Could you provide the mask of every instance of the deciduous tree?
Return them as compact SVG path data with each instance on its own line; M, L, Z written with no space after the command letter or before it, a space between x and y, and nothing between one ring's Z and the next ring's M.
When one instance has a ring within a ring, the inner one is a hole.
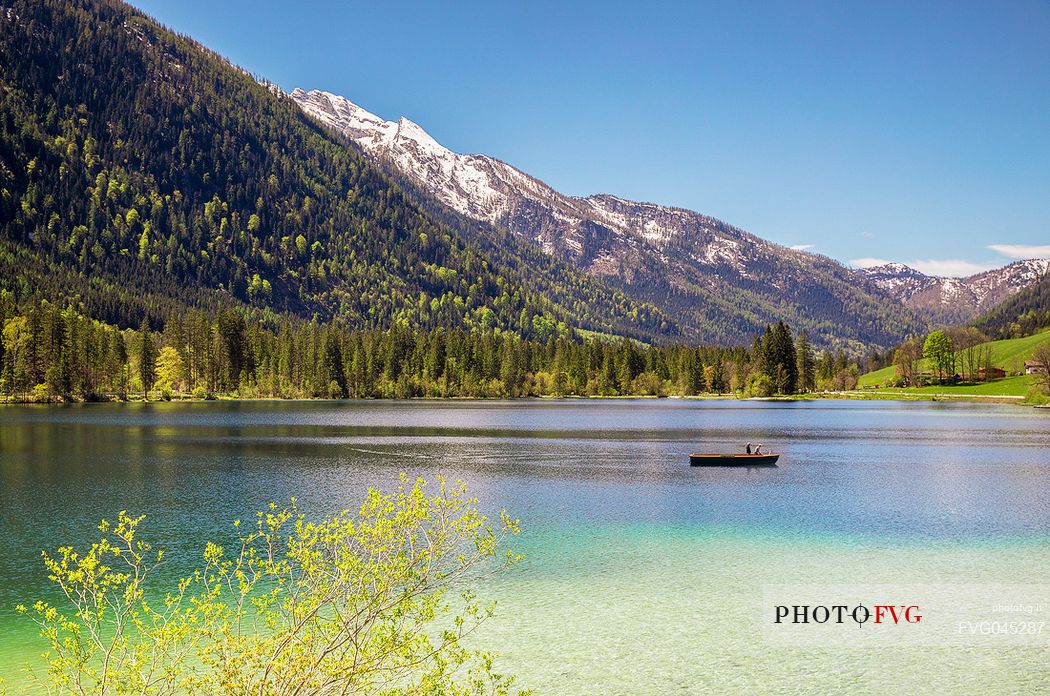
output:
M912 337L903 342L894 352L894 359L895 373L903 382L905 386L915 386L919 362L923 355L923 346L920 338Z
M948 377L954 375L954 352L951 340L943 330L933 332L927 336L923 349L923 355L931 364L937 372L939 378L942 382Z
M182 357L176 349L170 346L165 346L160 349L156 362L157 385L162 389L180 389L183 385L184 367Z
M1033 351L1032 358L1037 365L1035 380L1041 385L1046 393L1050 395L1050 339L1037 346Z
M481 515L462 484L448 486L442 481L431 496L422 481L403 480L389 495L372 488L358 508L313 520L292 503L287 507L269 506L234 543L208 542L203 549L200 568L162 596L156 590L156 571L165 557L145 540L140 518L121 512L114 521L101 523L102 538L85 551L66 547L44 557L48 573L67 603L59 606L43 601L17 608L34 619L48 643L48 669L39 679L44 690L80 694L299 694L378 693L401 694L508 694L513 679L494 672L492 655L463 640L494 614L494 604L481 604L474 593L484 578L517 562L521 557L500 548L507 536L517 534L520 525L504 513L494 526Z

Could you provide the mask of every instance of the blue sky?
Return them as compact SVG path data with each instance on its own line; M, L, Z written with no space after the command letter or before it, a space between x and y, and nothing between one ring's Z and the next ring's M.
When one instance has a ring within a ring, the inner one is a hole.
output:
M573 196L601 192L695 209L787 246L800 245L845 262L902 261L928 272L957 275L1005 264L1014 258L1050 255L1050 2L771 2L767 3L475 2L441 3L328 1L301 3L254 0L133 0L138 7L288 90L296 86L332 91L387 119L408 116L453 150L495 155Z

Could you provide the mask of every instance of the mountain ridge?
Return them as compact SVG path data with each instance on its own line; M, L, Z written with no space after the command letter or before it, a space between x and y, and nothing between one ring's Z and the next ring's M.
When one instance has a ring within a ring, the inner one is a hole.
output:
M905 264L891 263L865 268L860 271L898 301L925 317L933 324L952 324L967 323L988 312L1035 283L1050 270L1050 259L1024 259L996 268L959 278L927 275Z
M865 278L831 259L774 244L715 218L683 208L631 201L609 193L578 197L561 194L542 181L496 158L477 154L457 154L439 143L417 124L405 117L390 122L329 91L295 89L288 95L322 125L342 135L376 161L415 183L418 190L461 214L513 232L539 245L545 252L616 285L631 296L655 305L678 319L685 337L743 342L780 318L810 332L822 344L858 348L871 344L889 345L917 328L921 322L907 310L888 311L883 292Z
M978 318L974 323L978 328L992 335L1002 338L1011 338L1030 335L1050 326L1050 269L1041 278L995 307Z

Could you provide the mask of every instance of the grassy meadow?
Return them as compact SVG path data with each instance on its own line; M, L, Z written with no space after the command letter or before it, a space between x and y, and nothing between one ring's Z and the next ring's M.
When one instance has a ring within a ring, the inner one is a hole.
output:
M949 394L963 396L1024 396L1035 383L1034 376L1015 374L1023 371L1024 361L1030 359L1036 347L1050 340L1050 330L1033 335L1021 338L993 341L986 344L991 348L991 361L993 365L1004 369L1007 373L1007 378L971 385L933 385L924 387L894 388L884 386L896 376L896 367L891 366L859 376L858 388L906 394ZM929 370L928 361L922 360L919 364L919 370Z

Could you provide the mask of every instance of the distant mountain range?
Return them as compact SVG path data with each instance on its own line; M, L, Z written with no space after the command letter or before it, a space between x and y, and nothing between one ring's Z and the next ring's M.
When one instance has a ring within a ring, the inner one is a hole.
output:
M1029 335L1043 328L1050 326L1050 271L1039 279L994 307L976 320L974 324L990 335L1000 338L1009 338Z
M933 321L917 300L923 289L903 298L881 278L817 255L790 250L698 212L601 195L573 198L491 156L453 154L407 118L390 123L333 94L295 90L290 95L249 75L187 37L176 35L119 0L8 0L0 15L0 287L16 302L46 299L120 326L161 325L191 309L239 308L254 322L317 320L358 328L452 328L546 339L570 331L643 340L744 344L778 319L810 334L818 345L852 349L891 345ZM990 282L966 317L1028 282L1020 272L1014 280Z
M510 165L485 155L455 153L441 145L417 124L405 118L388 122L341 96L322 91L295 89L289 95L310 115L357 146L396 177L405 180L423 196L435 200L466 217L506 229L539 245L545 252L620 287L632 297L653 304L675 318L686 337L740 342L760 330L764 324L783 318L797 328L806 329L825 345L889 345L908 333L939 323L966 321L1035 280L1047 267L1046 261L1025 261L967 279L933 278L898 264L858 272L823 256L793 250L766 241L712 217L684 209L626 200L612 195L568 196Z
M961 278L928 276L904 264L892 263L868 268L861 271L878 286L892 297L917 313L932 325L966 323L987 312L1036 282L1050 271L1050 259L1029 259L1015 262L1000 268Z

